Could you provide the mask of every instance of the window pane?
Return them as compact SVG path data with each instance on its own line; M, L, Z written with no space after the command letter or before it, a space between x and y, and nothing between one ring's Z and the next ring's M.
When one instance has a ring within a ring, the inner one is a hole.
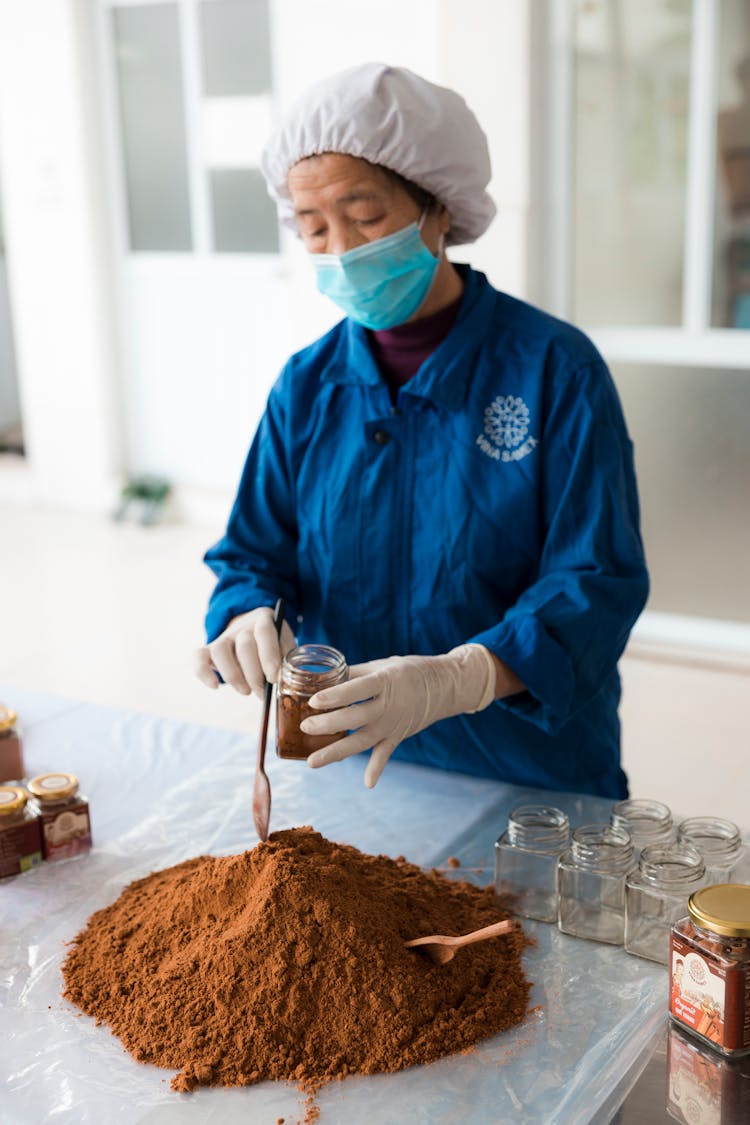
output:
M276 210L268 195L261 171L254 169L214 169L210 173L213 212L215 249L220 252L252 252L279 253L279 237Z
M251 96L267 92L271 88L269 19L268 0L211 0L201 4L200 14L203 66L203 93L209 97L228 97Z
M750 386L746 371L615 365L614 371L635 448L645 544L653 584L648 608L659 611L750 622L750 520L747 515L750 498Z
M682 314L683 255L691 17L692 0L576 0L574 32L574 233L574 319L589 324L679 325Z
M192 245L178 12L174 4L114 8L113 13L113 30L116 46L131 249L138 251L191 251Z
M717 144L719 167L715 217L715 262L713 296L713 325L750 329L750 8L745 0L723 0L721 11L717 89L718 93Z

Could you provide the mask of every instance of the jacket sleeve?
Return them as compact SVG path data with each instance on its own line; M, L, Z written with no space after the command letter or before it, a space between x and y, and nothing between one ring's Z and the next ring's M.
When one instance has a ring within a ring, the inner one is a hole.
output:
M219 635L233 617L262 605L273 605L280 595L287 601L287 620L294 621L297 612L296 553L297 538L293 480L285 403L285 371L272 390L264 413L249 452L224 537L206 552L204 559L218 580L210 599L206 619L207 641L211 641Z
M598 360L551 382L551 398L539 452L543 455L541 509L544 537L537 577L498 624L470 639L495 653L519 676L527 690L493 704L506 708L552 735L602 688L615 667L648 594L648 579L639 527L639 511L632 450L614 383L604 363Z

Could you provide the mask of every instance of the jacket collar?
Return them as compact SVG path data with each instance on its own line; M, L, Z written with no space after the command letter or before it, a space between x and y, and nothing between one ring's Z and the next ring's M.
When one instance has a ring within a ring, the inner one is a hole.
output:
M463 298L456 322L446 338L399 392L430 399L452 410L457 410L464 401L468 380L468 371L477 352L481 349L495 294L485 275L466 266L460 266L465 282ZM382 386L382 379L370 349L366 329L347 318L342 323L338 346L332 359L321 377L324 382L370 386Z

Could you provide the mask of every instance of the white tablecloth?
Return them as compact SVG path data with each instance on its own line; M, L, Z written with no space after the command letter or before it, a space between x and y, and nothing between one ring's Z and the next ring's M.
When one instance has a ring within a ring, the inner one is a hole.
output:
M61 999L60 967L66 947L94 910L111 903L129 881L198 854L233 854L256 845L250 800L257 731L244 735L1 687L0 697L22 715L27 772L75 771L90 802L95 847L87 857L48 865L0 885L0 1078L3 1083L0 1118L3 1124L118 1125L298 1120L300 1099L293 1085L267 1083L244 1089L205 1088L188 1095L169 1091L171 1073L137 1063L108 1032ZM320 1091L321 1125L409 1123L517 1122L566 1123L606 1120L613 1091L646 1050L665 1017L667 971L615 948L566 937L549 925L525 923L539 944L526 955L526 972L535 983L531 1003L540 1006L521 1027L482 1042L474 1052L396 1074L348 1079ZM281 763L269 752L268 769L273 791L271 830L310 823L327 837L373 853L400 854L425 867L444 865L448 856L459 856L465 869L450 873L485 884L492 879L494 841L504 829L509 810L522 800L547 801L567 810L573 825L609 818L609 802L596 798L543 792L392 762L372 792L362 787L363 762L351 760L318 772L297 763Z

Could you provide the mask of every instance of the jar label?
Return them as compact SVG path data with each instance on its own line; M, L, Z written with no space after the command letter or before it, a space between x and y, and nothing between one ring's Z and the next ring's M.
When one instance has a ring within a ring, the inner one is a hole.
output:
M750 1046L750 974L744 965L726 965L696 951L694 946L673 933L671 937L670 956L671 979L670 1010L673 1017L709 1041L726 1050L740 1050Z
M73 809L66 809L59 812L43 812L44 859L51 860L68 858L89 850L92 845L88 805L84 803Z

